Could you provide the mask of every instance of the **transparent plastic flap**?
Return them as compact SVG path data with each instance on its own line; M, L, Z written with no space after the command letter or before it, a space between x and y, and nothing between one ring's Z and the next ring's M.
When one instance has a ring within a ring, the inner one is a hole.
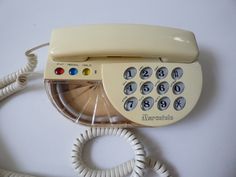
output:
M111 104L108 99L104 91L103 86L101 81L81 81L83 80L75 81L59 81L45 80L45 86L49 97L52 102L57 109L65 116L74 122L90 126L111 126L128 127L138 125L123 117Z

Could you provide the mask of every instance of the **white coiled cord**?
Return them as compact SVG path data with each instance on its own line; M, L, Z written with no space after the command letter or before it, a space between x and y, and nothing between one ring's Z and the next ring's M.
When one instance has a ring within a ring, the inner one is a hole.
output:
M26 58L27 56L28 61L26 65L17 71L10 74L0 79L0 100L2 100L7 97L25 88L27 84L27 78L29 74L33 72L37 65L37 56L31 52L33 52L33 51L43 47L49 45L49 43L45 43L45 44L40 45L29 50L25 52Z
M0 177L36 177L34 176L23 174L18 173L14 172L1 169L0 170Z
M170 173L163 164L156 160L146 157L145 151L143 146L134 133L126 129L116 128L91 128L85 131L85 133L80 135L76 140L73 151L72 158L75 169L79 176L84 177L122 177L126 176L131 173L131 177L140 177L144 176L144 169L147 167L152 169L161 177L171 177ZM114 136L119 136L125 139L131 146L134 151L135 156L134 159L129 161L110 169L101 170L99 169L92 169L87 166L84 162L82 158L83 150L84 145L89 141L94 138L102 136L107 136L105 135Z

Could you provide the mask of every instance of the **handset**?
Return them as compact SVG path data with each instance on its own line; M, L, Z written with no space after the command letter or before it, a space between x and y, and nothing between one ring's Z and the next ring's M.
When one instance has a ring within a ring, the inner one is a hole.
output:
M188 31L177 29L164 27L144 25L89 25L76 28L71 28L57 29L52 32L48 61L45 72L45 82L48 95L58 110L71 120L75 122L91 126L116 126L120 127L139 126L161 126L171 124L180 120L184 117L194 108L200 95L202 86L202 74L201 67L197 59L199 53L196 41L193 33Z
M170 62L179 62L190 63L196 60L198 55L198 49L194 35L192 32L173 28L145 25L86 25L75 28L66 28L54 30L52 33L52 37L50 43L50 50L49 55L56 61L75 61L80 62L84 61L90 57L129 57L158 58L160 57L164 60Z

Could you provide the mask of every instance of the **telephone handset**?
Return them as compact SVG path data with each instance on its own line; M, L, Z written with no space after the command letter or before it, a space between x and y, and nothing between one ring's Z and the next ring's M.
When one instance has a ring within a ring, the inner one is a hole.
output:
M161 126L171 124L178 121L186 116L194 107L200 95L202 87L202 74L201 67L197 60L198 54L198 47L193 33L188 31L177 29L164 27L144 25L87 25L76 28L71 28L57 29L52 32L49 49L49 55L44 77L47 92L51 100L58 110L71 120L78 123L91 126L117 126L121 127L142 126Z

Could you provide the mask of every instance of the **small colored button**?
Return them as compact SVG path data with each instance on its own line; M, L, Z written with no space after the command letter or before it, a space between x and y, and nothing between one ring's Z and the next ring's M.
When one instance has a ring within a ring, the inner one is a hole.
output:
M91 71L89 68L85 68L85 70L84 68L82 72L83 74L84 75L88 75L92 72Z
M55 69L55 73L56 75L60 75L64 73L64 69L60 67L59 67Z
M72 75L76 75L78 72L79 71L75 68L71 68L69 71L69 74Z

